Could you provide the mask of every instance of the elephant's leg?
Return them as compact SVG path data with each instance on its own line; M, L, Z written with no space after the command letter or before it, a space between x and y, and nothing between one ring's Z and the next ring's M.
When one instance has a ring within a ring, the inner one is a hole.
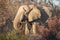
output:
M29 30L28 27L29 27L28 23L26 23L25 28L25 35L28 35L29 34Z
M34 34L35 36L36 32L36 26L37 26L35 21L32 25L31 31L33 35Z
M33 35L34 35L38 34L39 28L39 22L33 22L32 27L30 31Z

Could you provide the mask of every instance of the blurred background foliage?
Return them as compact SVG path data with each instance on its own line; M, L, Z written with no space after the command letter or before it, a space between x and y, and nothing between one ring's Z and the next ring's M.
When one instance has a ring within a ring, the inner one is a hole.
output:
M13 23L12 22L17 12L17 11L20 6L23 5L24 3L28 2L28 3L31 3L31 4L41 3L41 2L49 3L49 2L54 5L53 6L58 6L59 7L60 6L60 0L0 0L0 40L27 40L28 38L24 35L23 34L19 33L16 30L14 30L14 28L13 28ZM52 28L48 28L48 30L46 30L46 28L43 27L39 29L43 31L40 33L41 35L40 36L43 36L43 37L41 37L41 39L40 40L60 40L60 8L57 8L55 10L56 13L57 13L57 21L55 21L56 18L54 18L54 20L51 18L52 21L49 21L49 26L53 25ZM46 34L43 32L46 31ZM44 36L47 36L47 37L44 37ZM43 33L44 35L41 34ZM57 3L56 5L55 3ZM53 22L53 24L51 24ZM57 24L55 22L57 22ZM35 40L36 37L34 39ZM30 37L33 38L33 37ZM48 31L48 30L50 30ZM29 2L28 1L29 1ZM51 24L51 25L50 24ZM56 24L56 25L55 24ZM48 34L49 34L49 35ZM48 35L48 36L47 36ZM30 40L30 39L29 40Z

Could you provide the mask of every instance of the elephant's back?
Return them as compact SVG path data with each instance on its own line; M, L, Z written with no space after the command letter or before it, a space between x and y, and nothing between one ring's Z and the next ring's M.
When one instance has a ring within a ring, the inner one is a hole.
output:
M49 17L53 16L52 15L51 9L48 7L44 6L41 8L43 8Z

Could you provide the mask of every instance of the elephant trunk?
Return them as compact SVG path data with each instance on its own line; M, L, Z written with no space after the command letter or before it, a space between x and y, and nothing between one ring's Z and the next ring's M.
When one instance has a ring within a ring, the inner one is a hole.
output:
M13 21L13 26L15 30L18 30L18 26L17 28L18 23L18 19L17 19Z

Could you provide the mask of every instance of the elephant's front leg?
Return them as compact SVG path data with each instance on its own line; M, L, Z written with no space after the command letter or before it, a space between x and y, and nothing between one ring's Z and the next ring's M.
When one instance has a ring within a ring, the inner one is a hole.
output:
M28 35L30 32L28 28L29 27L30 27L28 23L26 23L25 28L25 35Z

